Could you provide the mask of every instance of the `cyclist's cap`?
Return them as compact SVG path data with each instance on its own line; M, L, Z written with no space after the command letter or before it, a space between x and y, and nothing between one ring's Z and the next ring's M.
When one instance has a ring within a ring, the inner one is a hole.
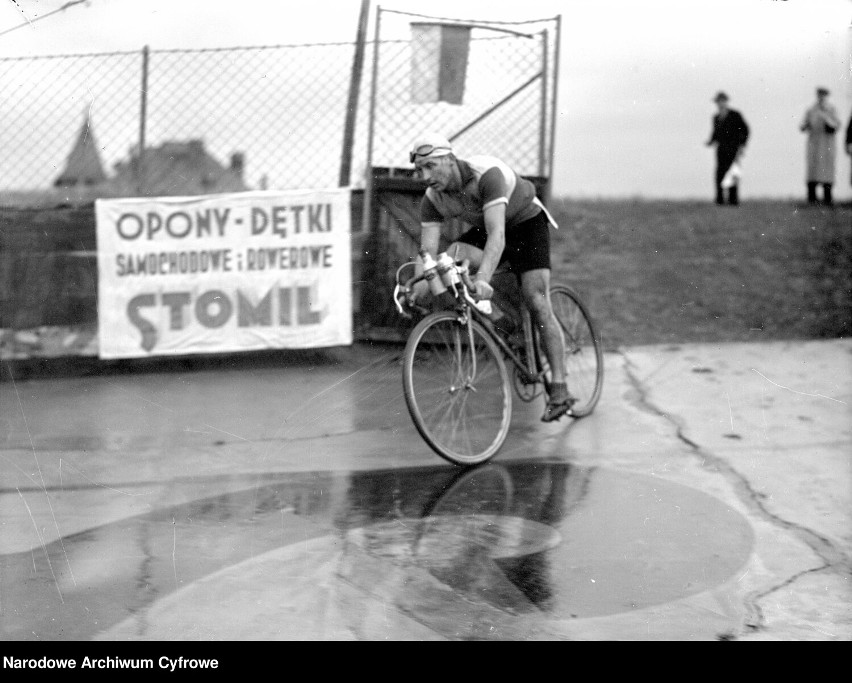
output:
M447 138L437 133L427 133L416 139L411 148L409 155L410 162L413 163L417 160L445 156L453 153L452 145Z

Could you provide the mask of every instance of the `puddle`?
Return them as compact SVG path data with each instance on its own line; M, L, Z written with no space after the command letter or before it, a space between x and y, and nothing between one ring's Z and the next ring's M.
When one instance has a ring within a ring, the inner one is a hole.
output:
M681 599L723 584L747 562L754 540L746 519L719 500L700 491L650 477L560 463L525 461L464 471L443 466L350 473L306 473L205 480L201 489L224 492L170 505L166 499L155 512L114 521L28 551L0 555L0 572L4 578L3 640L318 638L370 638L370 610L381 604L395 612L400 633L452 638L508 637L520 617L551 628L563 620L612 615ZM86 490L74 490L82 509L89 509ZM174 482L169 495L176 499L187 494Z

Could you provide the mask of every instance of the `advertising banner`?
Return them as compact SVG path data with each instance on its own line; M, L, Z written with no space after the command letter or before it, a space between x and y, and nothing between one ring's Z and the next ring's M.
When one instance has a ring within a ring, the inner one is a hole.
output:
M353 343L350 223L350 192L347 187L322 190L262 191L187 197L100 199L95 204L98 258L98 304L99 356L105 359L347 345Z

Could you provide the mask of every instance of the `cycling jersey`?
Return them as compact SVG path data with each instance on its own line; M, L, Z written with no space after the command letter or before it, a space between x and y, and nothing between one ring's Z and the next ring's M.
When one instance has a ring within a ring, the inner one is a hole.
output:
M530 219L542 211L542 207L536 198L535 187L532 182L519 176L513 169L496 157L481 155L457 160L461 176L462 190L454 192L441 192L428 187L421 202L421 221L425 223L442 222L447 218L459 218L474 227L484 227L484 208L501 203L506 204L506 229Z

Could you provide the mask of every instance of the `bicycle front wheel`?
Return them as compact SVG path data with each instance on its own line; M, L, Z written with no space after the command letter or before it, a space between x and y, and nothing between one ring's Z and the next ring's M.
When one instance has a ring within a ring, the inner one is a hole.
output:
M511 421L512 403L510 379L499 347L477 321L461 324L458 314L451 311L440 311L428 315L415 326L408 338L403 358L403 387L408 410L420 435L439 456L455 464L466 466L479 464L493 457L505 441Z
M564 363L569 392L579 400L571 409L571 415L575 417L588 416L594 409L602 392L604 364L601 338L586 306L574 291L563 285L554 285L550 292L552 307L561 327L565 343Z

